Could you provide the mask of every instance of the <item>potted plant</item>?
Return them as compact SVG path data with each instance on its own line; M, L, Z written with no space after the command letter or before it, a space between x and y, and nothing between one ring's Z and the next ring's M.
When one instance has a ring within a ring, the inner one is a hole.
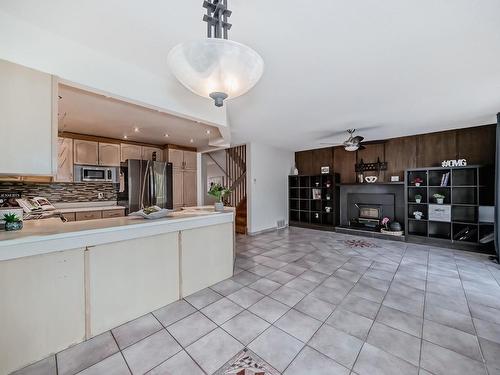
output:
M381 220L380 224L384 226L385 228L385 230L389 230L388 223L389 225L390 219L387 217L385 217Z
M9 214L4 214L3 220L5 221L5 230L8 231L12 231L19 230L23 228L23 221L14 213L7 213Z
M224 211L224 207L223 198L232 192L231 191L231 190L222 186L219 184L213 184L208 192L209 195L214 196L217 200L215 203L214 208L216 212L222 212Z
M420 211L414 211L413 214L415 219L419 220L423 217L423 213Z
M420 194L416 194L414 198L415 198L415 202L417 203L421 203L422 196Z
M433 196L435 199L437 204L443 204L444 202L444 200L445 196L441 194L437 193L435 194L433 194Z
M421 185L423 183L423 179L419 177L416 177L413 182L416 187L417 185L417 187Z

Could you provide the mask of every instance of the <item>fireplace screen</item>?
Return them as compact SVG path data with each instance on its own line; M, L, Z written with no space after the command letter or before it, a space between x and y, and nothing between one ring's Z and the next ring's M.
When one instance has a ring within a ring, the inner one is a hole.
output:
M379 207L372 207L374 206L366 207L360 206L359 209L359 218L370 219L376 219L376 220L380 219L380 211L381 211Z

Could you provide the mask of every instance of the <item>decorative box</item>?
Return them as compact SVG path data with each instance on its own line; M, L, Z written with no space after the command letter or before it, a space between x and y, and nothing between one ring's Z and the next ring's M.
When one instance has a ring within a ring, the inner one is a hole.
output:
M435 204L429 204L428 209L428 219L431 221L447 222L451 222L451 205Z

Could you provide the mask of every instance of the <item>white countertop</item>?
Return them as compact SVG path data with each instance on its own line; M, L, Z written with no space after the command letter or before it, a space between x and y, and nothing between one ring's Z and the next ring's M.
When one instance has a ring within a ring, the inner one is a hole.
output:
M222 213L213 212L213 208L201 207L174 212L170 217L155 220L151 220L134 217L123 217L63 223L59 218L25 221L23 230L10 232L0 231L0 261L40 254L85 247L166 233L212 225L234 222L234 212L233 208L228 208Z

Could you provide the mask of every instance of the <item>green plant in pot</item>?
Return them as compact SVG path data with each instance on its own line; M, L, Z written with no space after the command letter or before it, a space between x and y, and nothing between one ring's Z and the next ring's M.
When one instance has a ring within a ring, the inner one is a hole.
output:
M3 220L5 221L5 230L8 231L12 231L19 230L23 228L23 223L21 219L14 213L7 213L9 214L4 214Z
M215 211L219 212L223 212L224 211L224 207L223 198L232 192L231 191L231 190L222 186L219 184L213 184L208 192L208 194L216 198L215 207Z
M435 194L433 194L433 198L435 198L437 204L443 204L444 202L444 200L445 196L441 194L437 193Z
M415 198L415 202L417 203L421 203L422 197L420 194L416 194L414 198Z

